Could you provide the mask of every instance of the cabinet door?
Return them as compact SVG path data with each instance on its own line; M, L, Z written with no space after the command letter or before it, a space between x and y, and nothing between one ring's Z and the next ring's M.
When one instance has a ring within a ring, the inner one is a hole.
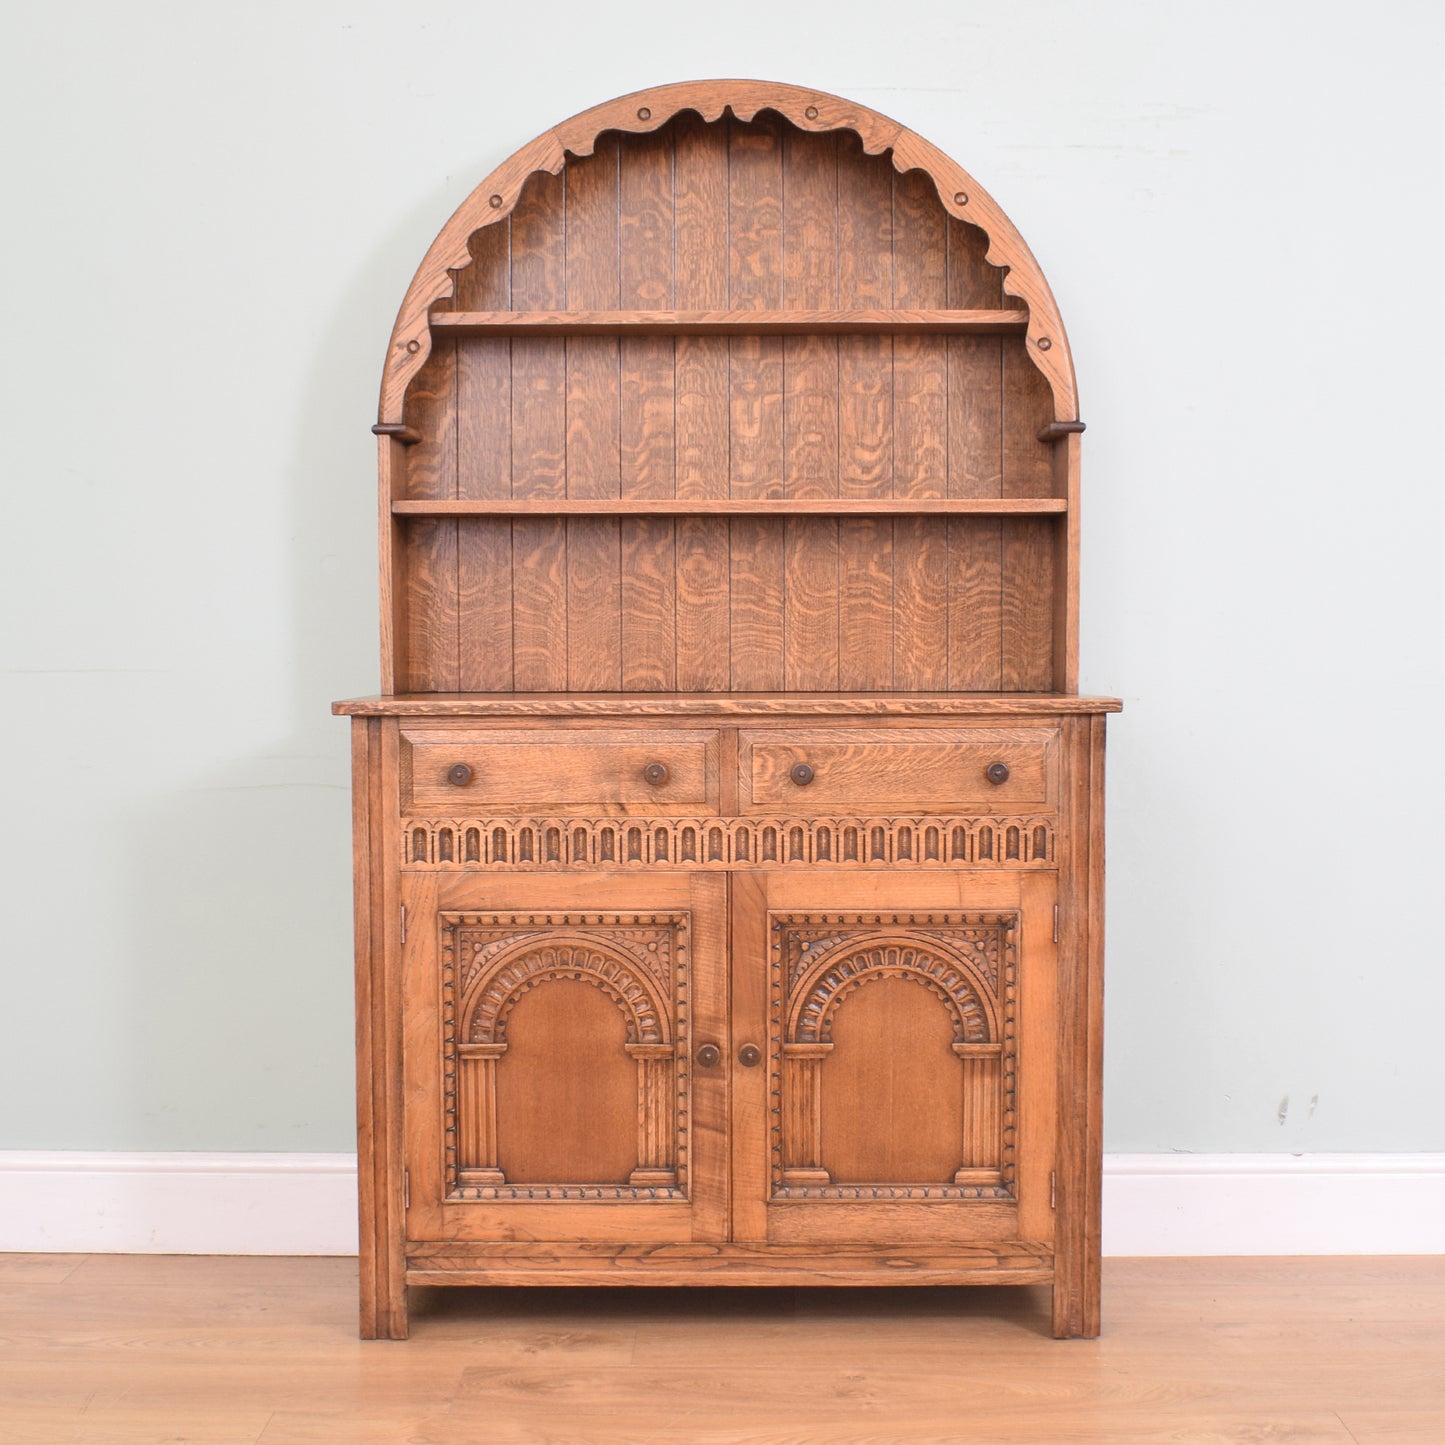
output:
M725 879L716 875L479 876L413 873L402 879L407 925L403 954L404 1026L403 1060L408 1174L407 1237L412 1240L666 1242L717 1240L726 1237L725 1066L693 1061L704 1042L726 1055Z
M865 875L765 873L735 876L733 903L733 1238L785 1243L1050 1240L1054 1234L1050 1198L1056 1091L1055 874L1044 872L880 872Z

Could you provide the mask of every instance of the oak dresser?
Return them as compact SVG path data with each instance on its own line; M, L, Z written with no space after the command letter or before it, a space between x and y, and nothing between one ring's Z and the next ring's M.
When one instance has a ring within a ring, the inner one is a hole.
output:
M404 1338L409 1285L1049 1283L1058 1337L1098 1333L1103 722L1116 701L1076 695L1079 419L1069 347L1050 289L1015 228L967 172L899 124L845 99L784 85L736 81L672 85L611 101L543 133L480 184L435 239L402 303L385 364L379 422L383 695L335 705L353 720L363 1335Z

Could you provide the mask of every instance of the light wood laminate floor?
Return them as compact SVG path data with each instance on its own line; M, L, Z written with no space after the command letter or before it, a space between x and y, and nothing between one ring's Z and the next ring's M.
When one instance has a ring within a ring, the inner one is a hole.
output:
M7 1445L320 1445L507 1445L511 1442L672 1445L940 1442L1321 1442L1344 1445L1445 1445L1445 1258L1105 1260L1105 1337L1091 1343L1049 1340L1043 1290L431 1291L417 1295L411 1341L362 1343L354 1336L356 1262L343 1259L0 1255L0 1441Z

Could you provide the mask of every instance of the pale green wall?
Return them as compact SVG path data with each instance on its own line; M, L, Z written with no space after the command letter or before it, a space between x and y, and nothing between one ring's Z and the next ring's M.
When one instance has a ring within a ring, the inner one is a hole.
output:
M1442 468L1439 460L1441 12L1435 5L1063 3L734 4L685 26L644 4L103 3L11 6L3 46L4 528L4 991L1 1148L346 1150L352 1144L347 732L328 701L376 687L372 408L389 325L412 270L448 213L489 169L551 122L630 88L699 75L763 75L833 90L889 112L958 157L1012 214L1051 277L1075 346L1087 435L1084 683L1128 700L1112 729L1108 1146L1114 1150L1445 1149L1440 921Z

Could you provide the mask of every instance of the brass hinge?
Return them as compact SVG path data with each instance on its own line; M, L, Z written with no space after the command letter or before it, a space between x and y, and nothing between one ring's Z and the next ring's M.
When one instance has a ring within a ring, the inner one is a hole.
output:
M1060 925L1060 906L1056 903L1053 909L1053 941L1056 945L1059 941Z
M409 1209L410 1203L409 1169L403 1168L403 1203L404 1209Z
M1056 1171L1051 1171L1050 1178L1050 1196L1049 1200L1051 1210L1056 1209Z
M403 945L406 941L406 928L407 914L405 905L401 905L400 912L400 941Z

